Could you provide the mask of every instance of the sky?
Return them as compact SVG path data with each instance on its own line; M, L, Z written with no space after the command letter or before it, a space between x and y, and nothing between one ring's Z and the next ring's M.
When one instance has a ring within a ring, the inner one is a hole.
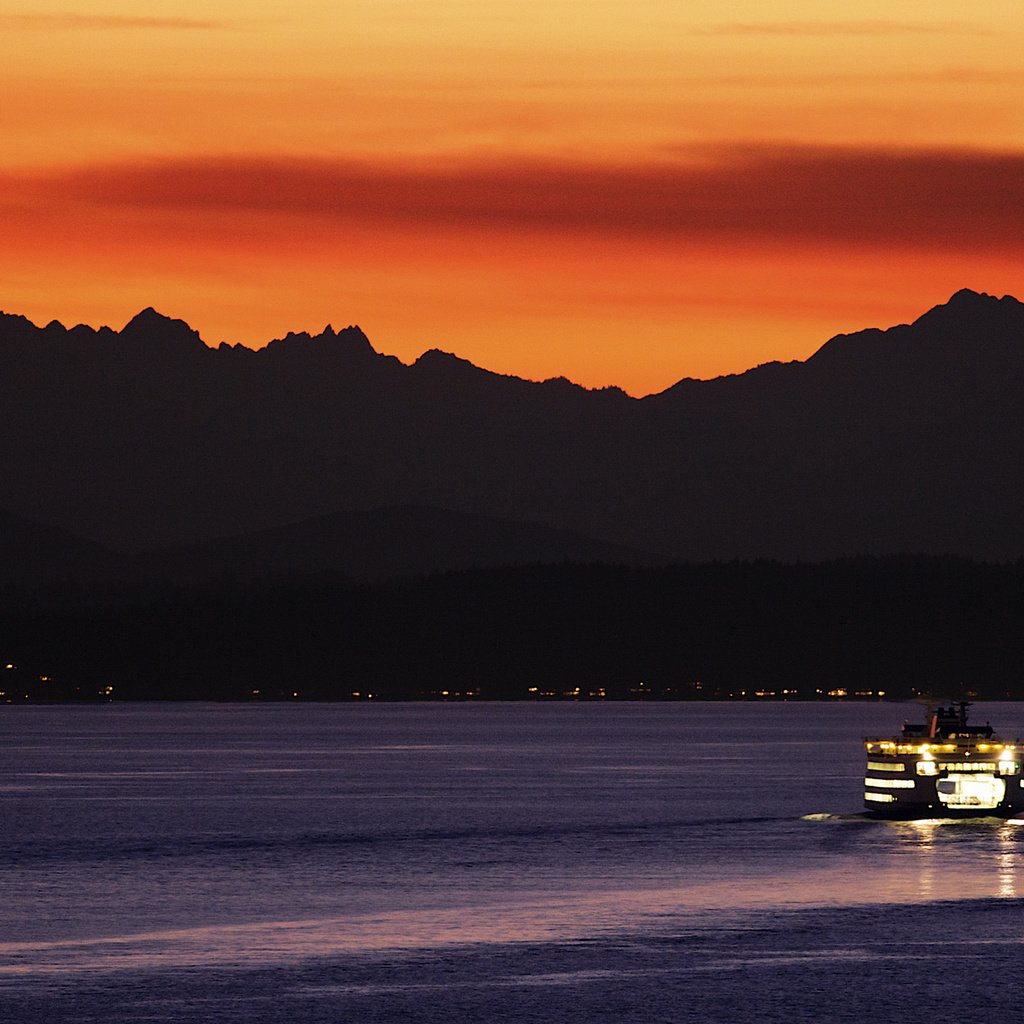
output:
M119 327L146 305L188 321L208 341L261 345L290 331L359 323L378 349L410 362L427 348L439 347L493 370L538 379L561 375L590 386L619 385L636 396L661 390L683 377L713 377L776 359L806 358L833 334L908 321L962 287L1024 297L1024 7L1014 0L863 0L823 4L818 0L628 0L268 0L75 3L0 0L0 141L0 308L34 319Z

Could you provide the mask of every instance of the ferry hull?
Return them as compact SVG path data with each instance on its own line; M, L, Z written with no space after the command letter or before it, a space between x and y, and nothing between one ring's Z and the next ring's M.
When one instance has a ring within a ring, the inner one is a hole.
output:
M865 805L865 815L874 819L903 821L933 819L1010 819L1024 816L1024 805L1015 807L1005 806L988 809L954 809L941 805L909 805L901 808L881 809Z

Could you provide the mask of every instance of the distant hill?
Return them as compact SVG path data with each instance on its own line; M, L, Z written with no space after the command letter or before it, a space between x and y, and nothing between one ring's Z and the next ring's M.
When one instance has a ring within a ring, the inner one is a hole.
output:
M36 524L0 509L0 582L40 586L73 582L80 584L162 582L185 584L252 580L264 577L290 578L329 575L357 582L378 582L433 573L475 568L574 563L643 566L665 565L664 557L600 541L569 531L425 507L406 506L335 514L246 534L130 554L117 552L58 528Z
M665 392L636 400L613 388L592 392L561 379L537 383L487 372L449 354L431 350L410 366L376 352L358 327L289 335L256 352L236 345L209 349L189 326L146 309L121 330L33 325L22 317L0 314L0 474L4 505L19 516L69 530L112 547L139 550L272 529L345 511L418 505L519 522L543 523L634 550L660 552L677 559L749 558L816 559L855 553L955 553L997 560L1024 555L1024 305L963 290L910 325L834 337L806 362L774 363L714 381L683 380Z
M131 560L94 542L83 539L65 530L32 522L0 509L0 582L33 585L77 581L108 581L128 578L133 572Z
M242 580L267 575L287 576L337 573L359 582L378 581L442 571L531 564L594 563L653 566L666 563L663 557L595 540L569 531L551 529L538 524L516 523L490 517L415 506L403 506L367 511L345 512L247 534L143 553L135 558L137 572L143 577L184 583L224 579Z

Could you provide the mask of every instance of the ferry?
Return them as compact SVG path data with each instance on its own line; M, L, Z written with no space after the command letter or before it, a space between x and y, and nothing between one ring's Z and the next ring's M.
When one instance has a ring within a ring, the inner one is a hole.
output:
M1006 741L996 736L991 725L968 725L968 702L963 701L929 710L924 724L905 722L899 735L891 738L866 738L865 809L874 817L897 819L988 817L1012 818L1024 813L1024 779L1021 774L1022 747L1018 741Z

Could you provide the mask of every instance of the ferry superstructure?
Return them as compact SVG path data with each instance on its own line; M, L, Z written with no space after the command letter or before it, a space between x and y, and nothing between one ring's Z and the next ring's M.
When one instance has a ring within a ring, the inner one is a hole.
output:
M867 753L864 800L866 810L876 817L905 819L990 816L1012 818L1024 812L1024 777L1021 772L1022 745L1017 741L1006 741L996 736L991 725L968 725L967 702L959 702L930 711L924 724L905 723L898 737L864 739Z

